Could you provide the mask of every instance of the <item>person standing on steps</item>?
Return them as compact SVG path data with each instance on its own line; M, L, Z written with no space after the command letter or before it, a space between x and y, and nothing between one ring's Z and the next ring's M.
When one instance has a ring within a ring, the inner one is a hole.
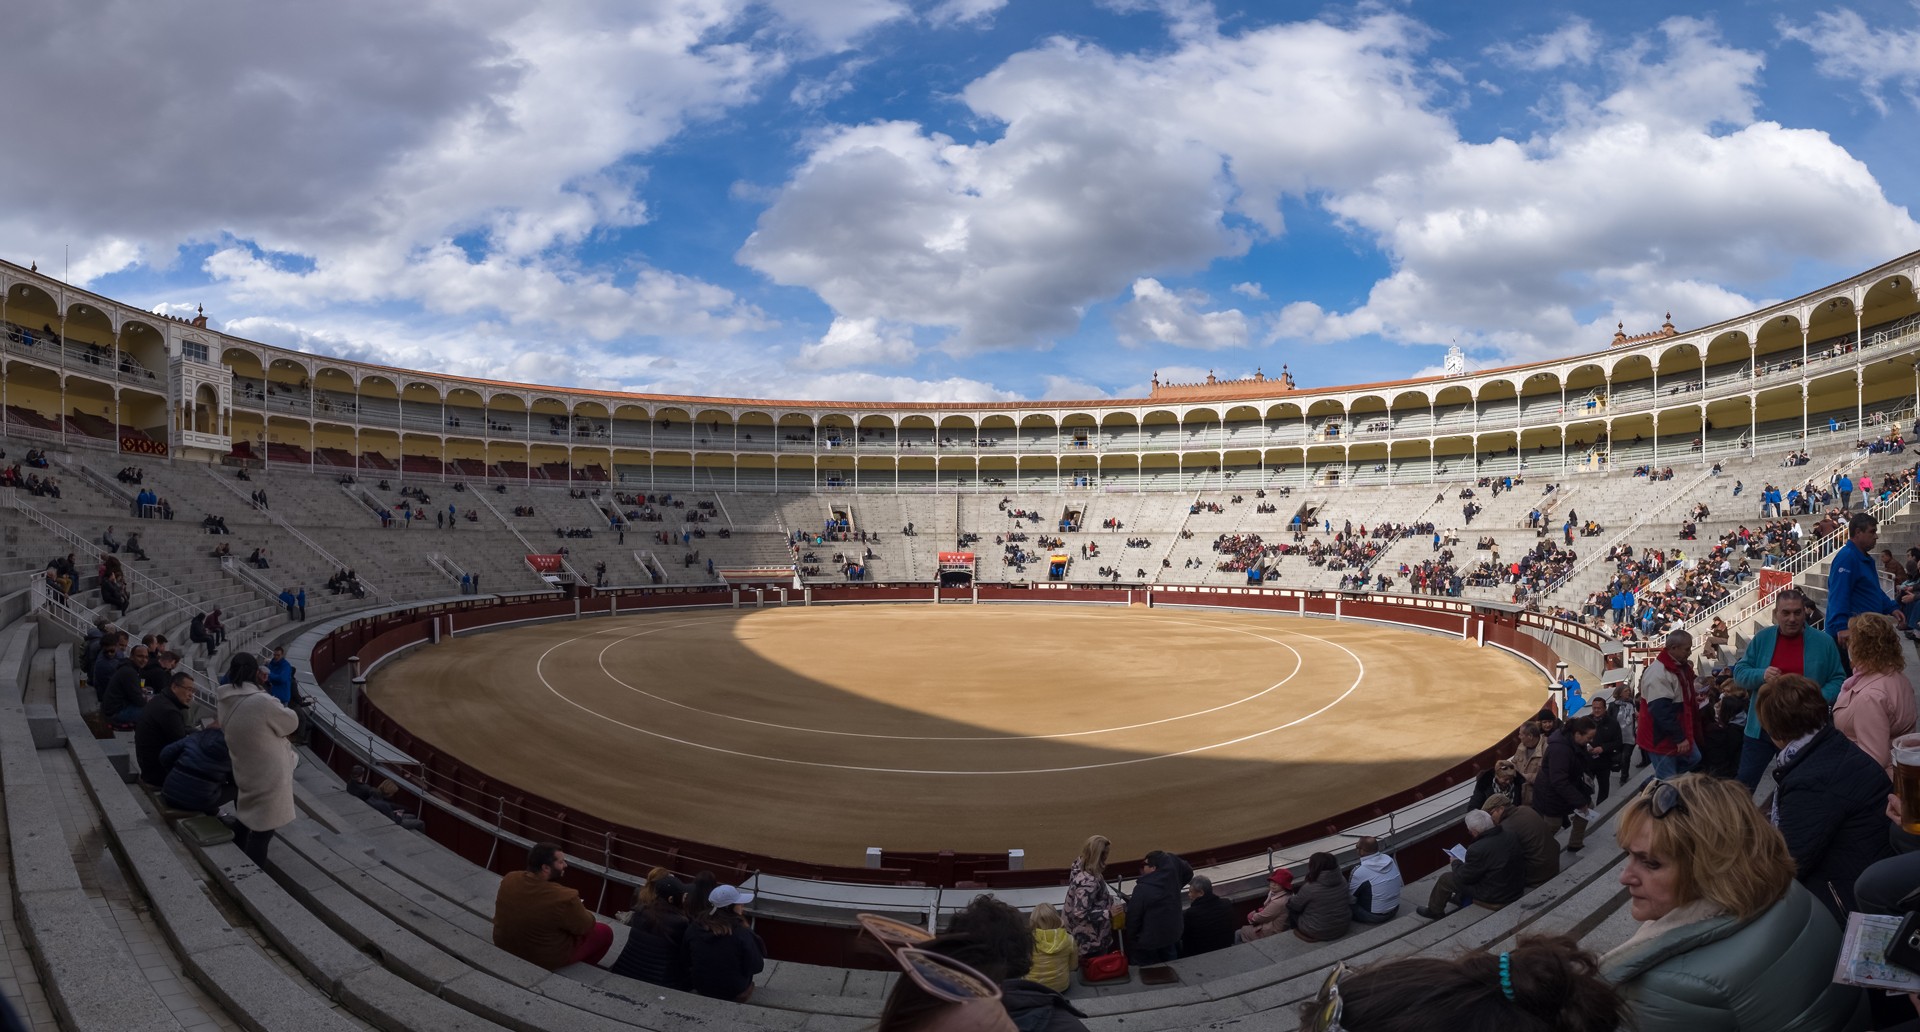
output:
M291 738L300 725L298 715L264 690L265 671L251 653L241 652L234 656L217 696L217 716L225 732L236 786L234 841L252 861L263 864L276 830L295 819L292 779L297 758Z
M1811 606L1801 589L1790 586L1780 589L1775 595L1771 626L1758 631L1733 669L1734 683L1747 692L1749 701L1737 779L1751 789L1759 786L1763 774L1779 750L1764 733L1755 710L1760 685L1783 674L1803 675L1819 686L1829 703L1838 698L1846 676L1839 647L1827 632L1807 626Z

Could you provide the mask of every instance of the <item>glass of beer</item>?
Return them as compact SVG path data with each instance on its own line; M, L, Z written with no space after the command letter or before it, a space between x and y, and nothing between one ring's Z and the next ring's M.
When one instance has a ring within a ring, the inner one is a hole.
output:
M1894 763L1894 784L1901 803L1903 816L1902 830L1912 834L1920 834L1920 734L1908 734L1895 739L1892 744L1892 756Z

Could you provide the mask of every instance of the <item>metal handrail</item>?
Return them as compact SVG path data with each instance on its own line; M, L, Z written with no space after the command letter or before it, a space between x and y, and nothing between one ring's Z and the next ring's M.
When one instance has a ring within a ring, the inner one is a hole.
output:
M69 595L63 595L51 589L45 577L45 571L38 571L23 575L30 580L32 611L48 613L69 630L83 637L92 629L91 616L83 612L73 602Z
M41 511L25 503L20 496L22 492L15 490L11 501L16 510L72 547L90 554L97 554L105 550L96 542L89 541ZM181 610L192 610L196 604L142 572L129 563L122 565L129 587L154 596Z
M287 532L322 558L335 571L351 568L351 565L340 560L290 522L268 507L259 506L227 478L223 477L212 467L203 467L207 476L263 514L274 524ZM367 593L382 601L390 603L395 601L392 597L362 577L360 584Z
M1707 624L1717 615L1738 603L1740 607L1729 622L1730 627L1756 617L1771 603L1771 593L1761 591L1760 579L1756 576L1749 586L1722 599L1693 617L1691 622L1696 625ZM1847 527L1843 525L1817 541L1781 566L1768 568L1791 573L1795 580L1802 574L1830 558L1848 539ZM1865 510L1881 519L1901 511L1914 501L1916 484L1910 482L1884 501L1869 501Z

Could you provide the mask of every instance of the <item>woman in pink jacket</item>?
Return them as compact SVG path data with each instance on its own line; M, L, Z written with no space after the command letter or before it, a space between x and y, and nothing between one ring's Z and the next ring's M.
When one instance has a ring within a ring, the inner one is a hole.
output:
M1894 739L1915 731L1916 717L1913 687L1904 673L1904 656L1892 620L1886 615L1868 612L1850 620L1848 648L1854 674L1844 682L1834 706L1833 723L1845 736L1892 773L1891 744Z
M1285 931L1289 925L1288 901L1293 897L1293 873L1284 867L1271 872L1269 891L1261 906L1248 915L1248 925L1238 930L1236 937L1238 942L1249 942Z

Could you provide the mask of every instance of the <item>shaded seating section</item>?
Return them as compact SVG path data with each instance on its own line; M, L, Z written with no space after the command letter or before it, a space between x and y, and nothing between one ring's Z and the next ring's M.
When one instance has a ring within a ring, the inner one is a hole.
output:
M375 451L366 451L361 454L360 459L361 468L389 472L396 471L397 468L393 462L382 454Z
M8 423L15 424L56 434L61 431L61 425L33 410L9 403L6 407L6 418Z

